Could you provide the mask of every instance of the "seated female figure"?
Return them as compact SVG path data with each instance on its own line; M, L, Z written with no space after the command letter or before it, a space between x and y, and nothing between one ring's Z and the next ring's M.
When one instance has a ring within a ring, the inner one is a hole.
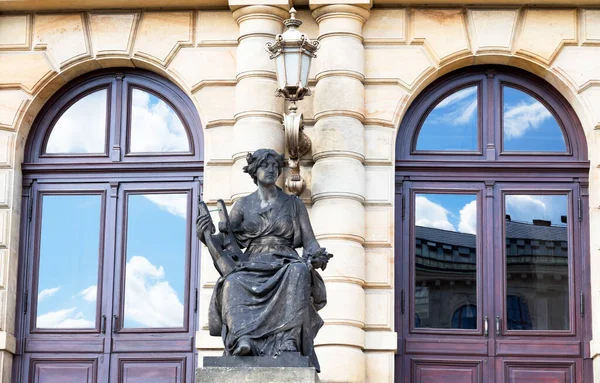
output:
M321 248L315 238L305 206L299 198L284 193L275 183L283 167L283 156L272 150L261 149L247 156L248 165L244 169L259 187L255 192L238 200L231 210L229 228L220 223L220 229L231 231L240 247L246 249L233 270L219 279L215 287L210 305L209 320L211 335L222 336L225 347L225 355L239 355L276 356L283 352L299 352L310 358L314 366L319 369L313 346L313 340L323 323L317 312L327 303L324 282L315 269L325 268L331 255ZM198 235L202 241L208 221L199 218L197 225ZM304 253L301 258L295 249L303 246Z

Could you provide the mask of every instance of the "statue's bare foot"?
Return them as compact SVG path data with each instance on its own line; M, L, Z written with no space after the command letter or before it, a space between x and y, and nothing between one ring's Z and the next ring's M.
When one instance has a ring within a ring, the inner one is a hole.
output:
M237 346L233 352L232 354L235 356L240 356L249 355L251 352L251 346L248 340L244 339L240 339Z
M283 342L280 348L281 351L284 352L297 352L298 350L294 341L292 340L288 340L284 342Z

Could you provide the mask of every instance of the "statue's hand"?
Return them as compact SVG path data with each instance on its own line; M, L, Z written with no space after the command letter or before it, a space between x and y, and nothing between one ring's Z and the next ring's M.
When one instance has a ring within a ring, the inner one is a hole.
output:
M328 264L329 259L333 258L333 254L328 253L325 248L320 248L320 249L309 257L311 264L314 269L319 269L325 270Z
M210 215L198 215L198 216L196 220L196 230L198 238L201 242L205 243L205 234L206 230L209 230L212 224L212 221Z

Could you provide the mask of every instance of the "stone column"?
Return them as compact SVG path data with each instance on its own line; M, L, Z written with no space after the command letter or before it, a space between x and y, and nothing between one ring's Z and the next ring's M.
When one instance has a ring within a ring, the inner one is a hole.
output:
M368 9L353 5L329 5L319 6L311 3L312 13L318 24L321 47L314 62L317 83L314 98L315 123L312 140L314 165L312 169L312 222L320 243L335 255L324 275L327 285L328 305L320 312L326 323L317 339L317 352L322 364L321 380L332 382L365 382L364 332L365 318L365 255L363 246L365 239L365 210L363 205L365 200L364 137L364 48L362 38L362 27L369 15Z
M233 138L232 198L237 198L256 189L250 177L243 174L242 169L246 164L245 157L248 152L261 148L270 148L282 153L284 152L284 132L282 126L282 113L284 109L284 100L274 96L277 85L275 64L264 49L265 43L273 40L277 34L282 32L284 19L288 18L287 3L281 7L260 5L239 6L230 2L230 6L235 9L232 13L240 28L239 43L236 56L237 66L236 76L235 107Z

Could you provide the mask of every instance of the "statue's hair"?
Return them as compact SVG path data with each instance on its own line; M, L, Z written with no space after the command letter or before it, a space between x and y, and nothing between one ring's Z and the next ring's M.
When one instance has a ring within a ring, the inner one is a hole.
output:
M284 166L284 159L283 155L278 153L274 150L270 149L259 149L252 153L247 153L246 160L248 165L243 168L243 171L251 176L255 184L257 183L256 173L258 169L265 160L270 156L277 161L278 169L278 174L281 174Z

